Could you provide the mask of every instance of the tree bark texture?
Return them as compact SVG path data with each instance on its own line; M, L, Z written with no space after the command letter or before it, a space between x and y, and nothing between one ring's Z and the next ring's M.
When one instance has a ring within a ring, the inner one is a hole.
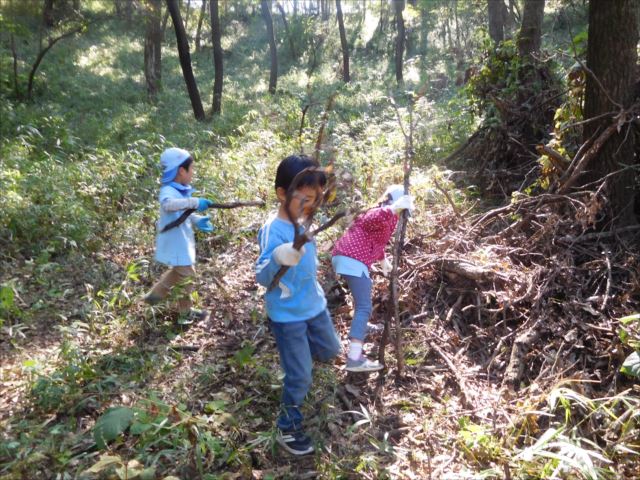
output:
M273 23L268 0L261 0L261 11L266 27L270 50L270 60L271 64L270 68L269 89L268 89L271 94L275 93L277 85L278 66L276 44Z
M162 40L161 17L161 0L148 0L146 4L146 26L144 56L144 70L147 89L149 97L154 98L161 89L161 48Z
M342 9L341 4L341 0L336 0L336 9L337 17L339 28L341 44L343 60L343 81L346 83L350 82L349 57L349 50L344 24Z
M525 0L521 28L517 39L517 43L519 54L522 58L528 58L534 53L540 51L541 41L542 23L544 12L545 0Z
M181 67L192 106L195 118L200 121L205 120L205 115L195 77L192 68L188 41L178 6L177 0L167 0L167 6L171 16L175 31L178 50Z
M637 53L638 31L636 20L635 0L618 0L614 2L591 0L589 4L589 18L587 56L587 68L592 72L587 74L584 113L584 119L590 119L609 112L619 112L621 107L627 109L633 102ZM622 168L626 165L639 164L634 156L635 140L633 127L628 123L612 135L586 167L589 172L584 178L584 183L590 183ZM607 180L606 193L610 203L614 223L619 227L636 223L633 206L637 188L636 177L633 172L626 171L612 176ZM606 117L586 124L583 132L585 141L612 124L612 117Z
M398 84L403 84L403 60L405 41L405 27L403 15L403 11L405 7L404 0L393 0L395 9L397 33L395 45L395 65L396 79Z
M212 32L213 52L214 70L215 70L214 79L213 97L212 110L213 114L220 114L221 112L222 95L223 87L223 53L221 45L221 30L219 16L219 9L218 0L211 0L210 3L211 28Z
M504 10L504 4L503 0L487 0L488 4L488 10L489 36L496 45L504 40L504 20L503 16Z

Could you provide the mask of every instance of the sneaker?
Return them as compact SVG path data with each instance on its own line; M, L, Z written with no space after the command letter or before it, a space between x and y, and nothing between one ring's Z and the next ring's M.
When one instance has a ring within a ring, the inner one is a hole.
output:
M190 309L189 313L181 314L176 322L181 325L189 325L196 322L206 321L209 317L209 311L207 310Z
M367 326L366 332L368 335L371 334L375 334L382 333L384 329L384 325L380 324L374 324L368 323Z
M347 357L347 360L345 370L352 372L372 372L379 371L385 367L376 360L372 361L367 358L363 355L359 359L355 360Z
M291 430L285 431L278 429L278 432L276 440L285 450L294 455L304 455L312 453L314 450L311 439L301 430Z

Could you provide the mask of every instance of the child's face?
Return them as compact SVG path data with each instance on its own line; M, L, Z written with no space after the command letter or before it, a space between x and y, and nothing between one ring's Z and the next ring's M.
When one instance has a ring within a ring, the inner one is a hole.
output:
M191 162L188 168L180 167L178 170L175 181L180 184L187 185L191 183L193 178L194 170L194 163L196 162Z
M297 189L294 193L289 206L289 212L292 218L308 217L312 212L313 206L322 193L320 188L315 186L304 186ZM284 207L284 203L286 200L286 193L283 189L279 189L278 196Z

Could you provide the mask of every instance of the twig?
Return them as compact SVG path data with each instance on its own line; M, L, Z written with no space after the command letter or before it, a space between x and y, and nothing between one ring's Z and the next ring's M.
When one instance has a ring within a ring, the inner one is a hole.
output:
M604 311L607 305L610 295L611 288L612 282L612 269L611 265L610 252L607 250L605 250L605 259L607 267L607 281L604 298L600 307L600 311Z
M239 202L221 203L213 203L207 208L228 209L251 206L257 206L261 207L265 206L265 201L253 201L243 202L237 201ZM190 215L194 213L197 209L185 209L181 215L175 220L164 226L160 233L163 233L176 227L182 224Z
M460 219L462 219L462 216L458 210L458 209L450 197L448 193L445 189L441 187L437 180L434 177L433 181L436 188L442 192L451 206L456 216Z
M296 250L300 250L304 244L310 241L320 232L328 228L334 224L341 218L347 215L349 212L339 212L335 215L327 222L311 232L309 227L317 210L326 199L327 195L325 193L329 191L333 188L335 181L333 178L326 186L322 195L316 195L314 202L310 208L310 212L306 217L303 226L304 230L301 234L297 219L305 207L303 202L300 207L301 211L294 215L290 211L291 200L302 178L310 173L322 174L325 170L319 167L308 167L297 174L292 181L288 189L284 207L289 219L294 227L294 237L293 246ZM283 264L277 272L269 286L268 291L273 290L278 284L281 278L285 275L289 267Z
M320 154L321 148L324 138L324 131L328 122L329 117L329 113L332 109L335 98L338 92L336 91L329 96L322 119L317 138L314 151L314 157L316 161L319 161Z

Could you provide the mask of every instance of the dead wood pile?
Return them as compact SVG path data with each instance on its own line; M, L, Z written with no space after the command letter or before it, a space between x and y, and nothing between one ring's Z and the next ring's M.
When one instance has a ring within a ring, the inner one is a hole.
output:
M416 236L406 245L399 285L405 326L436 318L432 326L431 343L447 351L450 358L464 354L485 372L488 380L517 389L523 384L551 384L562 376L578 375L598 382L604 387L611 385L624 358L618 339L618 317L640 310L640 229L634 227L607 233L586 233L596 220L603 201L590 191L566 195L547 194L526 198L472 219L447 213L435 214L427 223L436 227L433 232Z
M535 148L537 144L546 143L552 130L555 111L562 102L563 92L547 65L541 63L534 65L522 65L515 75L518 79L518 88L513 88L501 76L484 78L474 83L474 92L479 101L483 122L474 134L460 147L444 160L445 164L459 164L472 167L479 186L484 192L508 195L523 184L528 185L538 177L539 167Z

